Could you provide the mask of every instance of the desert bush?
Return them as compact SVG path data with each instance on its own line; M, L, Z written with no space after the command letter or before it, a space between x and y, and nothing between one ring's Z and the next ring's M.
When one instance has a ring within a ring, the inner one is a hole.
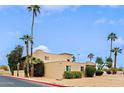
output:
M123 71L123 67L122 69L121 67L116 70L118 71Z
M107 74L111 74L111 69L107 69L106 72Z
M9 71L9 70L8 66L2 65L1 67L0 65L0 69L4 70L5 71Z
M104 72L101 70L97 70L95 74L97 75L95 76L99 76L103 75Z
M82 72L78 71L65 71L64 74L64 78L68 79L77 78L82 78Z
M93 77L95 73L96 69L95 67L91 66L86 66L85 72L85 76L88 77Z
M112 69L112 74L117 74L117 68L112 68L111 71Z

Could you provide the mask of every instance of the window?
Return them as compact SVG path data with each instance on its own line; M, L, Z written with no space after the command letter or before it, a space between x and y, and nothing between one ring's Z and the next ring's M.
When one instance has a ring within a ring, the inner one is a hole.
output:
M49 57L47 56L45 56L45 60L49 60Z
M81 72L84 72L84 68L85 67L81 66Z
M71 66L66 66L66 71L71 71Z
M70 62L70 59L67 59L68 62Z

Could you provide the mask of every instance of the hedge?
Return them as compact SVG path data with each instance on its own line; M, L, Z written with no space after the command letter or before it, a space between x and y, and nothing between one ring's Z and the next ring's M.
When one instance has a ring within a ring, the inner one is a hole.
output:
M96 71L96 68L92 66L86 66L85 72L85 76L88 77L93 77Z
M64 74L64 78L67 79L71 79L74 78L72 79L77 78L82 78L82 72L80 71L65 71Z

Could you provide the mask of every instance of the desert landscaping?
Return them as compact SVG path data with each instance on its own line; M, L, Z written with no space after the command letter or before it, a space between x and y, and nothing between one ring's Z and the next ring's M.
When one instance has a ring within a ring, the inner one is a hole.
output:
M124 76L123 72L119 71L121 72L119 72L115 75L111 74L112 75L108 75L105 73L101 76L94 76L93 78L91 77L83 77L79 79L63 79L59 80L45 77L32 77L28 78L21 76L18 78L22 77L20 78L24 78L30 80L38 81L47 82L49 83L62 85L70 87L124 87ZM2 72L0 74L5 76L11 76L10 73L6 72L3 72L3 75ZM17 77L15 76L17 75L13 76L13 77Z
M38 77L24 78L26 79L45 82L56 84L58 84L71 87L124 87L124 76L121 72L120 74L113 75L109 75L105 74L104 75L99 77L100 76L96 76L92 78L93 77L86 78L88 77L84 77L80 79L65 79L59 80L43 77Z

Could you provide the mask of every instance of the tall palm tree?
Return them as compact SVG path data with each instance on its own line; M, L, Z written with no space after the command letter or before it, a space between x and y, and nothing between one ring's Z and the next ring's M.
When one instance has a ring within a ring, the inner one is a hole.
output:
M114 34L113 32L108 35L108 40L110 40L110 59L112 56L112 51L111 53L112 47L113 40L114 42L117 38L118 39L115 33Z
M26 8L30 11L28 12L32 12L32 21L31 32L31 36L32 38L30 42L31 42L31 64L32 62L33 49L33 39L34 25L34 18L38 15L36 14L40 13L40 6L36 5L31 5ZM32 63L31 70L31 76L33 76L34 68L33 70L33 65Z
M118 64L116 62L117 58L117 54L120 53L122 53L122 49L121 49L118 47L115 48L111 50L114 54L114 68L116 68L116 64Z
M91 62L94 56L94 54L93 53L89 53L87 57L90 59L90 63Z
M26 56L27 54L26 59L27 71L27 78L29 75L28 76L29 72L29 41L31 40L31 36L27 35L24 35L24 36L20 38L20 39L24 41L26 46Z

